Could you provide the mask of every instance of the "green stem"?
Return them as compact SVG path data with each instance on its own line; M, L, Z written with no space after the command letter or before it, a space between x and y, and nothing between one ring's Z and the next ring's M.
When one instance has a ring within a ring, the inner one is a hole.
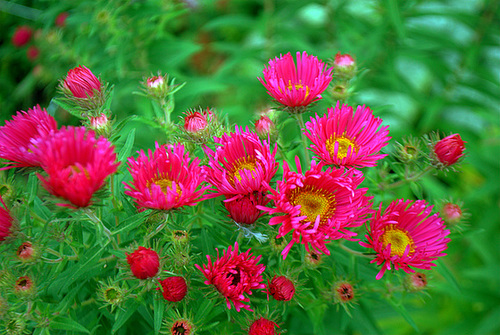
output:
M432 166L428 166L422 171L412 176L405 176L405 178L393 183L383 187L384 190L389 189L391 189L402 185L406 183L414 181L419 179L424 175L433 169L433 167Z
M84 211L87 216L90 220L91 222L95 223L96 226L99 232L103 232L107 237L113 246L114 249L119 249L118 245L114 239L113 239L111 231L106 227L103 223L95 214L90 208L84 208Z
M301 137L305 155L305 159L307 164L310 164L310 159L309 152L307 148L307 143L306 136L304 132L306 128L305 129L305 124L303 120L303 114L301 113L297 114L293 114L295 117L299 126L300 131L301 133Z
M368 258L372 258L372 256L370 255L365 254L361 252L353 250L346 246L342 243L339 243L340 248L354 255L361 257Z
M144 240L146 241L150 239L156 235L156 234L162 230L167 223L168 221L169 214L168 212L165 216L164 222L163 222L152 232L146 236Z

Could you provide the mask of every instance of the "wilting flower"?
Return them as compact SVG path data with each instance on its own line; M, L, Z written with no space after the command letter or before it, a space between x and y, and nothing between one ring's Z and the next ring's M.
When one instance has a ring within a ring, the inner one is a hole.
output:
M417 272L415 273L409 274L405 279L404 284L405 288L409 291L412 292L420 291L426 288L428 283L427 277L425 273Z
M434 153L438 161L444 165L449 166L455 164L464 154L465 146L465 142L461 138L459 134L453 134L446 137L437 142L434 147Z
M334 301L337 303L351 303L355 297L355 291L351 283L347 281L343 280L338 282L333 285L333 291Z
M249 329L248 335L275 335L277 334L275 328L276 327L280 328L279 327L275 322L269 320L262 317L260 317L260 318L254 321L251 325Z
M189 110L185 112L184 121L184 130L189 133L198 134L203 132L208 129L209 123L213 115L212 111L208 108L205 110Z
M15 283L14 290L15 293L21 296L26 296L30 295L35 292L34 291L34 284L32 280L29 276L22 276L17 279Z
M84 66L78 66L73 69L69 70L67 75L62 84L63 90L66 90L66 95L72 95L76 98L84 99L93 97L97 93L101 92L102 85L98 78L87 68Z
M203 193L209 186L200 186L204 179L204 175L200 166L198 157L190 161L189 154L181 144L159 146L157 142L154 153L150 149L147 155L141 150L137 159L130 157L128 161L129 169L133 180L130 184L124 183L126 189L125 193L133 198L140 208L149 208L163 210L167 210L180 208L184 206L195 206L201 199Z
M306 136L314 143L310 148L318 157L322 161L328 165L332 164L337 166L356 167L376 166L376 161L386 156L385 154L379 154L380 149L387 145L390 138L388 135L388 126L380 127L382 119L374 117L371 110L367 107L363 106L358 106L354 114L352 107L344 105L340 108L337 102L336 108L328 108L328 113L322 117L311 118L311 121L306 123L307 132Z
M219 256L219 251L217 248L217 260L212 262L211 257L207 254L208 265L203 264L203 268L197 264L195 265L203 274L206 278L205 285L214 285L217 290L225 297L228 309L232 308L230 303L231 301L238 312L243 308L252 311L244 302L249 302L249 298L244 295L244 293L251 295L253 289L260 289L265 287L262 275L265 269L265 265L261 264L257 264L260 260L262 256L254 257L248 249L245 253L238 253L238 243L236 242L233 249L231 245L223 253L222 257Z
M55 20L55 25L59 27L64 27L66 24L66 20L69 15L69 13L67 12L62 12L58 14Z
M18 48L23 46L29 42L32 36L33 31L30 27L26 26L21 26L17 27L12 37L11 41L14 46Z
M272 217L269 222L270 226L280 224L278 238L292 232L292 240L281 253L285 259L293 244L298 243L304 244L308 252L310 246L313 250L321 253L330 254L325 244L332 240L343 238L350 240L358 234L347 229L361 226L371 212L369 198L365 196L367 189L357 189L363 180L363 176L358 171L328 168L326 171L322 171L322 164L317 165L313 160L311 164L311 168L303 174L300 162L296 156L297 172L290 171L288 164L284 163L283 181L277 181L277 190L269 188L270 193L268 197L274 201L276 208L258 207L272 215L283 213L283 215Z
M221 195L232 196L239 194L246 194L261 190L263 183L269 183L271 179L277 171L278 165L275 159L276 149L271 153L268 143L265 141L261 141L257 134L236 127L236 133L225 134L220 138L214 137L217 147L215 152L206 146L204 149L209 159L208 167L203 167L207 175L207 181L216 187L215 193L209 196L216 197Z
M268 280L268 287L267 294L273 296L273 298L279 301L290 301L293 297L295 293L295 286L291 280L284 276L274 276L270 283Z
M165 300L172 302L178 302L182 300L186 296L187 292L187 285L186 281L183 277L179 276L175 276L169 277L163 280L158 280L161 286L162 294ZM158 287L157 290L161 290Z
M455 224L459 222L462 219L463 215L462 210L458 204L449 203L445 203L442 208L441 213L441 215L445 222L449 224Z
M53 131L57 130L57 124L54 118L48 114L46 110L37 105L27 111L20 111L13 117L11 121L6 121L5 125L0 128L0 158L12 161L7 163L10 166L1 169L19 167L40 166L39 157L35 155L30 147L33 140L46 135Z
M33 259L34 254L34 250L33 246L31 242L23 242L19 248L18 248L16 253L19 259L23 261L29 261Z
M194 330L194 325L188 320L184 319L180 319L174 321L170 330L171 331L170 335L190 335Z
M159 257L155 250L150 249L140 246L132 253L126 255L127 262L130 266L132 272L136 278L141 279L145 279L153 277L158 273L159 267Z
M264 78L257 78L265 87L268 93L282 105L293 108L306 106L322 98L321 94L328 86L332 78L332 69L326 69L326 65L315 56L310 56L304 51L303 53L297 52L295 65L293 56L289 53L269 61L269 66L263 70ZM304 110L296 111L293 112L299 112Z
M251 225L259 218L264 214L261 210L256 207L258 205L265 206L269 201L262 192L256 192L258 191L244 195L240 194L225 200L224 204L229 213L229 217L237 223L242 224Z
M12 225L13 219L10 214L10 213L1 196L0 197L0 201L3 206L4 207L0 206L0 242L4 240L5 240L5 238L11 234L10 230Z
M390 270L393 263L395 270L402 269L409 274L415 272L411 267L427 270L436 265L431 262L447 254L443 253L450 239L446 237L449 233L438 214L430 215L433 206L429 206L424 200L413 201L400 199L392 202L382 215L381 206L376 216L371 220L366 242L359 242L362 246L374 249L378 256L370 263L375 262L382 267L375 279L381 279L386 270Z
M86 207L92 204L92 195L104 185L105 178L116 172L118 165L112 144L106 139L102 137L96 140L94 132L83 127L70 127L63 127L58 131L45 137L35 140L32 147L34 154L39 157L40 164L48 176L38 175L44 187L53 195L69 201L72 205L58 204L62 206L77 207Z

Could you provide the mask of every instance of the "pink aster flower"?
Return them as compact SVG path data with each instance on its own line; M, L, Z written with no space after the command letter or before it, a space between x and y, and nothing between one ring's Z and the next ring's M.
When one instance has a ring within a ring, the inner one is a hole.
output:
M10 214L10 213L1 196L0 197L0 202L3 206L4 207L0 206L0 242L4 240L5 240L5 238L11 234L10 230L12 225L13 219Z
M411 267L427 270L436 265L431 262L447 254L443 253L450 239L446 237L449 233L438 214L431 215L432 207L422 200L415 201L399 199L392 202L382 215L380 206L376 216L371 220L366 242L359 242L362 246L374 249L378 256L370 262L383 266L375 279L381 279L386 270L390 270L393 263L395 270L402 269L409 274L415 272Z
M39 156L41 166L48 176L37 174L43 185L52 195L63 198L72 204L57 204L75 208L86 207L92 204L92 195L104 185L105 178L116 172L118 165L114 151L114 146L106 139L102 137L96 139L94 132L83 127L70 127L63 127L58 131L34 141L32 147L34 154Z
M130 157L128 161L129 168L128 169L132 176L133 180L130 184L124 183L126 189L125 193L134 199L138 207L165 210L176 209L185 206L194 206L201 200L201 196L208 186L200 186L204 180L204 176L197 157L190 161L189 154L181 144L159 146L157 142L153 153L150 149L147 155L141 150L137 159Z
M284 259L293 245L297 243L304 244L307 251L311 250L329 255L330 253L325 244L332 240L343 238L350 240L358 234L347 229L362 225L371 212L369 198L365 196L367 189L357 189L363 180L363 176L359 171L329 168L322 172L323 165L311 161L311 168L303 174L298 157L296 157L297 172L290 171L288 164L284 163L283 181L277 181L277 190L269 188L271 193L267 196L274 201L276 208L257 207L271 214L284 214L279 216L274 216L269 222L270 226L281 224L277 238L282 237L292 231L292 237L290 243L281 251Z
M310 148L317 156L321 161L328 165L332 164L337 166L356 167L376 166L376 161L386 156L385 154L379 154L380 149L387 145L390 138L388 135L388 126L380 127L382 123L382 119L374 117L371 110L363 105L356 108L356 113L351 106L343 105L340 109L338 102L336 108L328 108L328 113L322 117L311 118L311 121L306 123L307 130L306 135L313 143Z
M203 148L209 159L208 166L204 167L207 177L207 181L215 187L215 193L209 197L216 197L221 195L232 196L239 194L246 194L261 190L263 182L269 183L271 179L277 171L278 165L275 159L276 149L271 153L269 145L266 141L261 141L257 134L236 127L236 133L225 134L220 138L214 137L217 147L215 151L207 147Z
M78 66L68 71L67 75L63 82L63 89L70 91L72 95L76 98L81 98L85 99L94 96L95 92L101 92L102 85L98 78L87 68L84 66Z
M327 69L325 64L316 57L308 55L305 51L303 53L297 52L295 65L293 56L289 53L269 61L269 66L263 70L264 78L257 78L267 89L268 94L281 104L287 107L304 107L322 98L321 94L328 86L332 79L332 69Z
M53 131L57 130L57 124L54 118L48 114L46 110L37 105L27 111L20 111L13 117L11 121L6 121L5 125L0 128L0 157L10 161L8 167L1 168L0 170L17 167L40 166L39 159L33 152L30 146L33 140L46 135Z
M236 241L233 249L230 245L227 250L223 252L223 256L219 257L219 251L217 248L217 258L213 263L211 257L207 254L208 265L203 264L203 268L197 264L195 265L203 274L207 280L203 283L207 285L214 285L217 290L225 297L228 309L232 308L230 302L232 302L236 310L239 312L241 308L251 311L250 306L244 303L249 302L249 298L244 295L244 293L251 295L253 289L258 289L265 288L262 274L265 269L265 265L256 263L260 262L261 256L255 257L250 253L250 249L243 253L239 253L238 248L238 244Z

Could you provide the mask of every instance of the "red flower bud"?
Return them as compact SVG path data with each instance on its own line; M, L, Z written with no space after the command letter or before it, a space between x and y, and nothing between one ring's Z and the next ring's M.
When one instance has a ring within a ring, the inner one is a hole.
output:
M422 290L426 288L427 286L427 277L424 273L416 272L406 277L405 286L408 290L413 292Z
M436 143L434 147L434 152L438 160L444 165L449 166L455 164L463 155L465 149L464 142L461 138L459 134L453 134L446 137Z
M274 276L270 284L268 281L268 294L272 295L276 300L283 301L289 301L293 298L295 291L295 287L292 281L284 276L277 276L279 277Z
M148 78L147 77L146 85L151 88L156 88L164 84L164 77L160 75L159 76L155 76Z
M343 55L339 52L335 55L334 64L336 67L345 68L355 65L355 62L352 56L348 54L345 54Z
M21 244L17 251L17 256L22 260L30 260L33 256L34 250L31 242L25 242Z
M267 115L262 115L255 123L255 129L258 135L261 136L266 136L275 128L274 124L271 120Z
M56 17L55 21L55 25L59 27L63 27L65 26L65 22L66 20L69 15L70 14L66 12L62 12Z
M14 33L11 40L12 44L16 47L21 47L28 43L30 41L33 32L31 28L27 26L19 26Z
M256 208L256 205L267 205L268 199L259 192L255 192L253 193L247 194L238 198L234 197L230 201L226 200L224 204L229 213L229 217L239 224L253 224L257 219L263 215L262 211Z
M269 320L262 317L254 321L250 327L249 330L248 334L251 335L273 335L277 334L275 330L275 327L280 327L274 322Z
M80 66L73 69L69 70L67 75L63 83L63 88L70 91L74 97L79 98L86 98L94 96L94 90L101 92L102 83L98 79L89 69L84 66Z
M185 112L184 123L184 128L187 132L196 134L201 132L205 130L208 126L209 121L212 116L212 112L207 108L206 110L194 111L189 111Z
M37 59L39 55L40 51L37 47L32 45L27 50L27 58L31 61L33 61Z
M173 277L169 277L163 280L164 281L159 280L159 282L162 287L162 294L165 300L172 302L177 302L182 300L185 296L187 292L187 286L186 282L184 278L179 276L175 276ZM158 287L157 290L161 290Z
M453 224L458 222L461 220L462 216L462 211L458 204L447 203L445 205L444 203L441 213L441 215L445 222L449 224Z
M141 279L145 279L153 277L158 273L159 267L159 256L154 250L140 246L139 248L132 253L126 256L128 264L130 265L132 272L136 278Z

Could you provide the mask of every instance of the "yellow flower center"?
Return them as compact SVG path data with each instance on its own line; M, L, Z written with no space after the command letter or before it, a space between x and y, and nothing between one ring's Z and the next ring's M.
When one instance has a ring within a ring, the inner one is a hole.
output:
M388 244L391 244L391 256L397 255L402 256L406 250L407 246L411 246L408 255L410 255L415 251L414 247L414 243L412 239L407 232L399 228L395 225L389 225L384 228L385 232L383 234L380 238L380 241L385 249Z
M152 180L147 183L147 188L151 189L151 185L155 185L160 186L161 189L164 194L166 194L168 189L172 189L172 182L170 179L166 178L159 178L161 179ZM180 196L182 192L178 183L176 183L176 190L175 190Z
M71 170L71 175L79 174L83 172L85 175L87 179L90 179L90 175L86 169L84 168L83 167L83 171L77 166L75 165L70 165L69 167Z
M233 164L233 168L231 172L232 177L231 180L234 184L234 180L236 179L239 181L243 180L242 179L240 172L244 170L250 171L250 172L254 170L257 166L254 157L244 157L239 159Z
M340 160L347 156L349 147L351 147L351 152L354 153L359 149L358 145L352 140L345 136L336 137L332 135L326 142L326 148L330 153L333 158L335 154L335 144L338 143L338 147L337 156Z
M300 90L304 88L305 87L306 91L304 98L307 98L309 94L310 90L308 86L305 86L299 81L299 83L293 84L292 84L291 80L289 80L289 84L287 88L289 91L294 90Z
M300 211L302 215L308 217L303 221L307 221L313 224L318 216L320 216L320 225L326 222L331 217L332 217L335 211L335 207L336 203L334 194L328 191L312 185L305 185L305 186L296 188L292 190L289 196L290 203L295 206L300 205L301 206Z

